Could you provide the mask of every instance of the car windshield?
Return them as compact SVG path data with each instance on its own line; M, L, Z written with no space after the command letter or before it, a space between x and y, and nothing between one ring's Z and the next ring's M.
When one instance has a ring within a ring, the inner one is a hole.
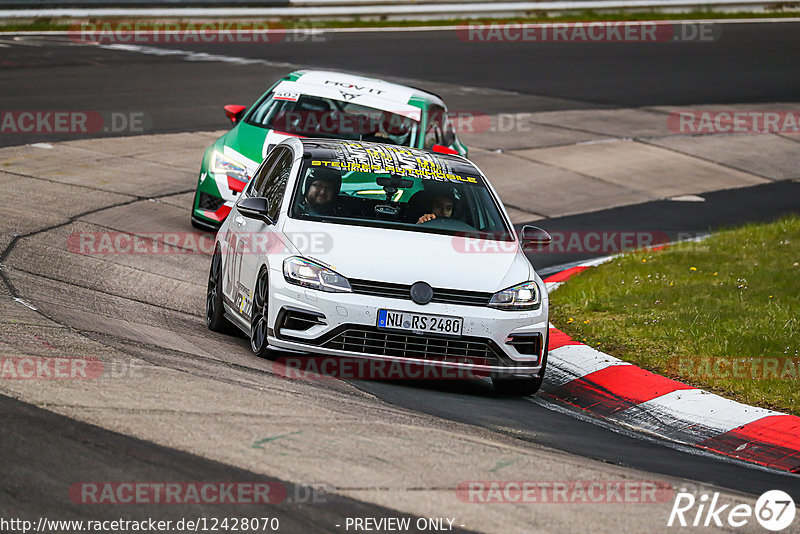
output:
M306 161L296 185L289 215L293 218L372 227L384 227L419 232L474 236L480 238L513 242L514 237L484 179L478 175L443 173L426 173L420 170L396 168L385 172L377 171L350 170L361 166L338 161L314 160Z
M302 137L331 138L377 142L406 146L411 146L416 139L419 123L411 118L400 114L342 101L309 95L273 93L263 100L246 119L246 123Z

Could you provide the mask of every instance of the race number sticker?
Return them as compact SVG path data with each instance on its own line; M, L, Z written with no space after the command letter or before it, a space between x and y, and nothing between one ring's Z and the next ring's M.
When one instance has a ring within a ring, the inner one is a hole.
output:
M275 93L273 97L274 100L280 100L296 102L301 95L297 92L284 91L280 91Z

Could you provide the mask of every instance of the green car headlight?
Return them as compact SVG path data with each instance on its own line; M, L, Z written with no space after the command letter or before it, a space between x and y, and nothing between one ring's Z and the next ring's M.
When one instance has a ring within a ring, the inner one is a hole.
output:
M332 270L311 261L298 257L291 257L284 260L283 265L284 278L287 282L298 285L328 292L353 292L348 280Z
M248 180L246 167L232 158L214 150L211 163L211 172L219 174L226 174L246 182Z
M505 310L523 310L536 308L540 305L540 301L541 296L539 288L536 282L530 281L495 293L490 300L489 307Z

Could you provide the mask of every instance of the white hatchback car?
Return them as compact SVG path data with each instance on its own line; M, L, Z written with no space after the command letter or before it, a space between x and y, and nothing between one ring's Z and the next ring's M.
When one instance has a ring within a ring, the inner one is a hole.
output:
M261 164L217 234L207 291L207 325L214 331L226 331L233 324L250 337L253 352L265 358L272 349L321 355L387 361L465 371L491 378L496 390L505 394L532 394L540 388L545 371L548 343L548 297L543 282L523 253L523 246L549 244L550 237L545 231L526 225L518 239L502 203L482 172L466 158L393 145L340 140L289 138L278 144Z

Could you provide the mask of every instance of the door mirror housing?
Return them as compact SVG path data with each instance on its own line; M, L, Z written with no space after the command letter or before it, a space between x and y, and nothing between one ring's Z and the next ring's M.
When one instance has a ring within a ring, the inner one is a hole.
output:
M253 219L262 220L270 224L274 224L275 221L273 221L269 214L270 205L268 199L261 197L253 197L249 198L244 198L239 201L236 206L237 210L244 216Z
M458 151L446 146L435 144L432 148L431 151L439 153L446 154L459 155Z
M538 227L531 225L524 225L521 231L522 250L537 250L547 246L551 243L552 239L551 235L546 231Z
M225 105L224 110L226 115L233 124L237 124L241 119L243 114L246 109L246 106L240 105Z

